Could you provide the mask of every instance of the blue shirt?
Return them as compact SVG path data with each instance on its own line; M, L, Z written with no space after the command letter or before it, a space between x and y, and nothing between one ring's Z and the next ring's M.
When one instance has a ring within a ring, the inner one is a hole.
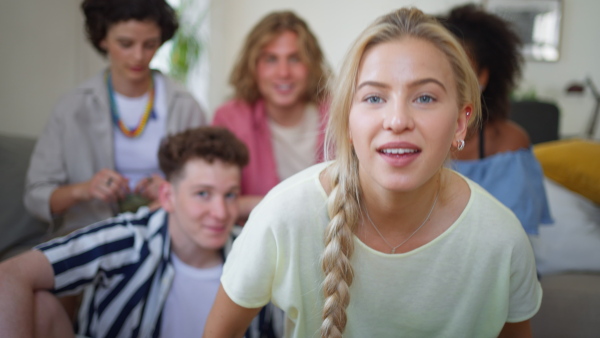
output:
M503 204L513 211L528 234L538 234L538 228L540 224L549 224L553 223L543 182L543 172L541 167L530 148L513 151L498 153L478 160L454 160L452 164L453 169L479 184Z

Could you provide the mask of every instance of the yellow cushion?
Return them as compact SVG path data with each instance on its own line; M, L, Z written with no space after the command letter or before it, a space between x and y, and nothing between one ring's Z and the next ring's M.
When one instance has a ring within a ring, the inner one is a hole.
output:
M593 201L600 205L600 142L576 139L540 143L534 146L534 152L540 163L543 169L545 176L551 179L569 189Z

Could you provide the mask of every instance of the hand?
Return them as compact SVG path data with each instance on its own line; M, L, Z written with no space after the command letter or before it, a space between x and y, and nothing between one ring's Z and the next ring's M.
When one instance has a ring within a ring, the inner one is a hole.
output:
M98 199L107 202L113 202L124 198L129 192L129 184L128 179L122 176L115 171L108 169L102 169L93 176L89 181L85 182L84 197L85 200Z
M154 202L158 200L159 188L162 183L166 182L161 176L154 174L143 179L138 182L134 190L134 193L140 195L149 200Z

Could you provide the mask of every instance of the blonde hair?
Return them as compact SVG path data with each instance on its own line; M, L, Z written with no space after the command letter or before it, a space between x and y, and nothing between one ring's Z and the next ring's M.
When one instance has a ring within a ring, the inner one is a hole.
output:
M362 58L366 51L381 43L398 40L407 37L417 38L431 43L444 53L450 64L456 81L458 110L468 104L472 104L473 108L470 124L477 123L481 113L478 83L467 56L459 42L433 18L414 8L403 8L379 18L358 37L347 54L333 89L333 95L326 135L325 152L327 159L332 159L334 151L336 159L328 169L328 175L332 189L327 202L330 221L325 231L325 247L321 262L325 277L323 284L323 290L325 298L321 331L322 337L341 337L347 322L346 309L350 300L349 289L353 279L353 269L350 261L353 251L353 236L361 215L360 201L361 191L358 173L358 160L349 138L349 116L355 91L359 68Z
M327 94L324 88L329 79L330 72L316 38L304 20L291 11L284 11L280 12L274 12L264 17L251 31L248 35L233 69L229 81L235 90L235 97L250 103L253 103L262 97L256 81L256 64L263 48L279 35L287 31L291 31L297 35L300 55L302 61L308 68L308 83L304 99L311 102L318 103L322 101Z

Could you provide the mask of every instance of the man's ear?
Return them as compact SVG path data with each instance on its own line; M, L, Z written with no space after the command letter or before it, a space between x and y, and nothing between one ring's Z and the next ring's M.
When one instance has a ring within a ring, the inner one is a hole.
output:
M98 43L99 46L102 50L107 51L107 44L106 37Z
M466 138L469 121L472 116L473 112L473 107L471 104L467 104L460 110L458 115L457 122L457 126L454 139L457 140L463 140Z
M174 212L174 207L175 203L174 198L175 196L174 187L172 183L168 181L163 181L159 187L159 194L158 196L161 207L168 212Z

